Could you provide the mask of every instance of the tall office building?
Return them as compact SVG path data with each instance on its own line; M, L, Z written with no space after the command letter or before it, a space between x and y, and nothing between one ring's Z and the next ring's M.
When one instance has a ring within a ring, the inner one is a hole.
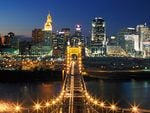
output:
M61 34L61 37L64 37L64 45L66 49L67 43L69 40L70 42L71 33L70 28L62 28L60 33L59 31L59 34Z
M44 25L44 28L42 32L43 32L42 36L43 34L43 37L42 42L40 44L36 44L31 47L31 53L34 55L47 55L52 56L53 50L53 44L52 46L53 37L56 35L53 35L52 30L52 19L50 14L48 14L47 19ZM40 30L37 32L41 32Z
M75 32L72 36L70 42L72 46L78 46L80 43L80 46L83 39L82 33L81 30L81 25L77 24L75 27Z
M129 35L125 35L125 49L129 56L136 57L139 53L140 49L139 48L139 35L133 34Z
M32 38L34 44L42 43L44 40L44 35L42 29L34 29L32 32L32 36L33 40Z
M140 51L143 51L143 42L145 39L146 41L148 37L149 39L150 34L150 30L148 26L145 24L143 25L137 25L136 29L138 36L139 34L139 38L140 42L139 43L140 47Z
M52 47L52 19L50 13L49 13L47 17L47 19L45 23L43 31L44 33L44 44L45 46L49 46Z
M139 47L142 54L143 55L145 56L143 57L150 57L150 29L146 24L146 23L143 25L137 25L136 29L137 33L139 36Z
M99 17L92 20L92 31L90 44L91 54L93 57L97 57L102 56L106 54L106 30L105 21L101 18Z
M64 38L65 40L64 36L65 38L64 33L65 32L58 32L55 37L55 39L53 39L53 56L58 57L62 57L60 58L64 57L66 48L64 47L66 47L65 44Z
M132 34L136 35L136 29L135 28L127 27L129 28L124 28L119 31L117 35L117 44L118 42L117 46L119 46L123 49L126 50L126 46L125 35L134 35Z

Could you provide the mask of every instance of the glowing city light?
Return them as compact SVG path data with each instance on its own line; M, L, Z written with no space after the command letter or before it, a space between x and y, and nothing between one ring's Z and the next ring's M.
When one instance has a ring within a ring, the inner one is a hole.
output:
M105 103L104 105L104 102L101 102L100 105L102 107L104 107Z
M98 104L97 99L96 101L95 99L94 104Z
M115 105L111 105L110 109L111 107L111 110L115 111L113 110L116 110L116 106Z
M137 106L133 106L132 108L132 112L137 113L138 111L138 107Z
M15 111L18 112L22 111L21 110L21 106L17 105L15 107Z
M34 108L34 110L38 110L36 111L41 110L42 105L41 107L40 103L35 103Z
M52 103L53 105L57 102L53 100Z
M50 105L49 101L48 103L47 101L45 105L47 106L45 107L47 107L51 106Z

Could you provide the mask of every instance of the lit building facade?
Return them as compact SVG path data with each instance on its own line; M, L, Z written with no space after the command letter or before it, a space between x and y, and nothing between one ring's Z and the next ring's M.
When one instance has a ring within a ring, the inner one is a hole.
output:
M58 57L62 57L60 58L64 57L66 48L65 43L66 43L65 40L65 36L64 32L58 32L53 40L53 56Z
M10 32L6 35L1 37L1 54L16 55L20 54L19 53L19 40L18 39L13 32Z
M140 44L139 42L140 50L143 54L144 52L145 45L144 47L146 41L147 42L149 39L150 41L150 31L149 27L145 24L143 25L137 25L136 29L137 31L138 36L139 35ZM143 44L143 42L144 42L144 43ZM146 44L147 46L147 43Z
M48 47L52 48L52 19L50 15L51 14L48 14L46 22L44 26L43 33L44 31L44 46L50 46Z
M129 56L136 57L139 53L140 49L139 44L139 35L131 34L133 35L125 35L125 49Z
M106 55L106 30L105 21L101 18L99 17L92 20L92 30L90 43L91 55L91 56L96 57L102 56Z
M137 25L136 29L137 31L138 36L139 34L139 47L141 52L144 58L145 57L150 57L150 29L146 24L146 23L143 25Z
M32 36L33 40L32 38L33 44L38 44L43 42L44 38L44 34L42 29L34 29L32 32Z
M65 50L67 46L67 42L70 41L71 33L70 28L62 28L60 33L59 31L59 34L61 34L61 37L64 37L64 42Z
M46 22L45 21L43 32L42 30L43 34L42 33L43 37L43 38L41 43L33 45L31 48L31 53L34 55L47 55L52 56L53 47L52 42L54 36L52 32L52 19L50 14L48 14Z
M72 36L70 41L72 46L74 46L83 45L84 43L84 38L81 31L82 29L81 25L77 24L75 27L75 32L73 36Z
M132 34L136 35L136 29L134 28L129 27L127 28L122 29L118 32L117 37L117 46L119 46L123 49L126 50L126 48L125 43L126 43L125 39L125 35L134 35Z

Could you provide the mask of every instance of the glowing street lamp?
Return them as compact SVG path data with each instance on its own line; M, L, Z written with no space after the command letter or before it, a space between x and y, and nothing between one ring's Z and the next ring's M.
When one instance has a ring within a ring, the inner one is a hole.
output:
M97 100L95 100L94 103L96 106L98 104Z
M37 113L38 113L39 110L41 110L41 105L39 103L35 103L34 108L35 111L36 109Z
M104 102L101 102L100 105L102 108L105 106Z
M50 107L50 103L49 102L45 102L47 103L45 104L47 113L48 113L48 108Z
M40 104L36 104L35 107L36 110L39 110L41 108Z
M133 106L132 108L132 112L137 113L138 111L138 107L137 106Z
M50 106L50 103L48 102L46 102L45 106L48 107Z
M54 101L52 101L53 106L56 102Z
M116 110L116 106L112 104L111 107L110 107L112 111L115 111Z
M16 105L15 108L15 109L16 112L20 112L21 110L21 106L20 105Z

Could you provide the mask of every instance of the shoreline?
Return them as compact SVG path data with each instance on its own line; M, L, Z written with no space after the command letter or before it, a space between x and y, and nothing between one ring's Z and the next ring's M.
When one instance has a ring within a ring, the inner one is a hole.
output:
M116 70L112 71L114 70L108 71L102 71L98 70L100 71L86 70L86 74L85 76L91 77L99 79L115 79L113 80L119 79L117 80L121 79L119 80L134 79L142 79L140 80L145 79L149 79L150 81L150 71L140 70Z
M18 71L2 70L4 71L0 71L0 83L4 82L6 83L29 82L42 82L59 81L63 81L62 71L58 70L52 70L30 71ZM150 71L145 71L141 70L137 71L121 70L109 71L104 71L86 70L86 71L83 75L85 81L96 80L100 79L105 80L126 80L133 79L142 80L146 79L150 80Z

